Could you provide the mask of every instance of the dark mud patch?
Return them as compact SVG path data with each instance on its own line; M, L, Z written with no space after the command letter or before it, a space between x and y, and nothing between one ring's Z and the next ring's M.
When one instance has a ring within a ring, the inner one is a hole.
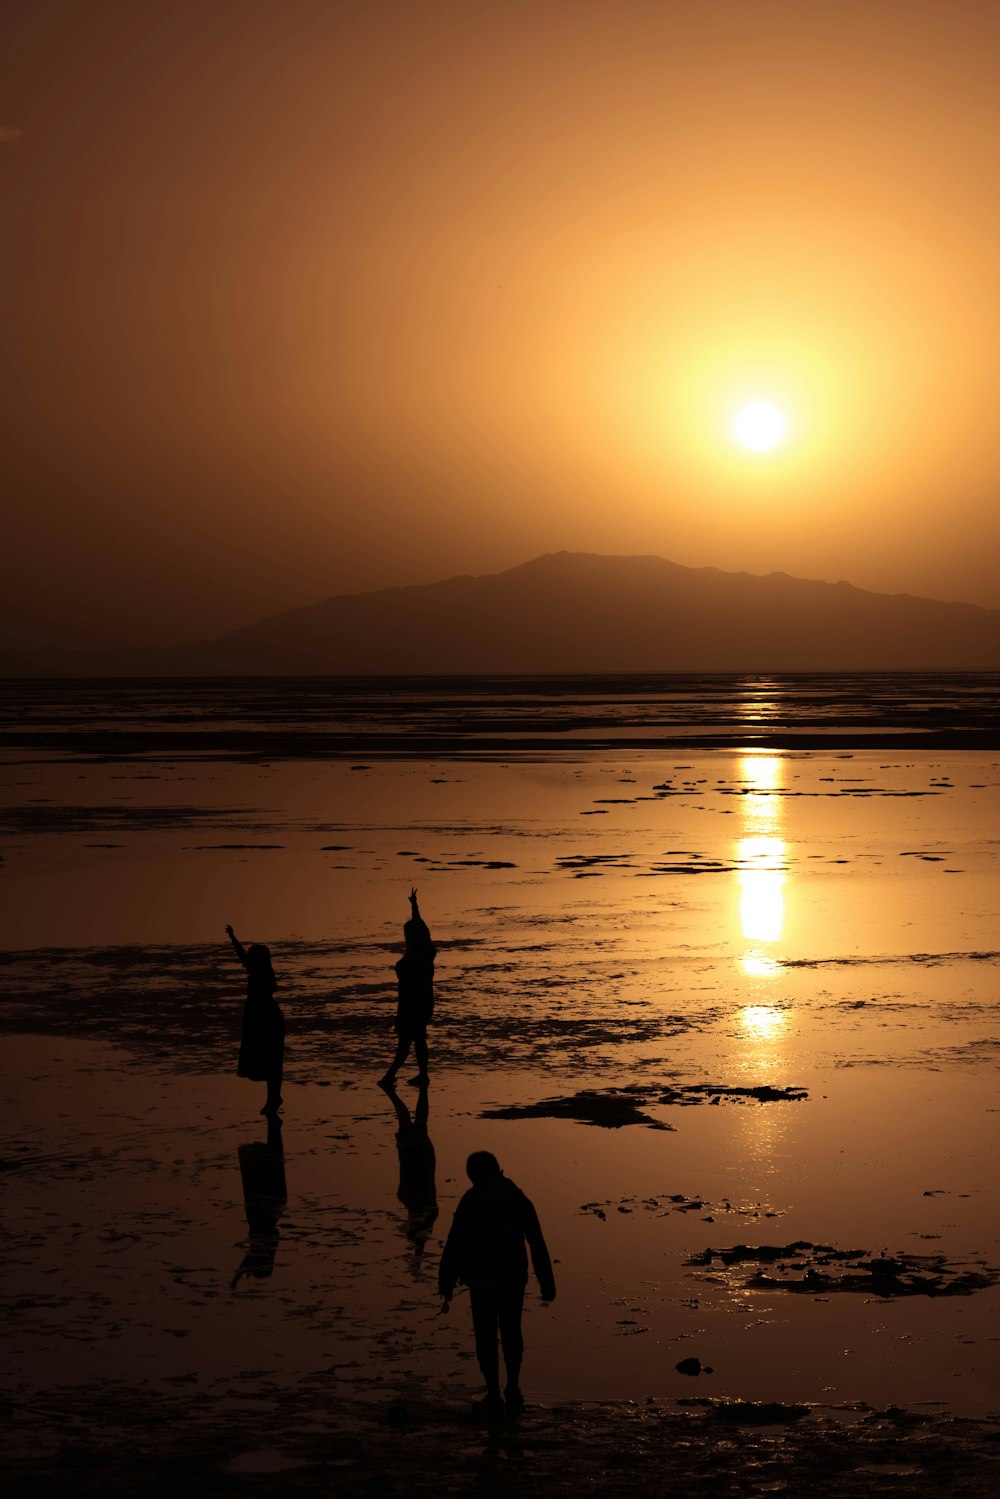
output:
M637 793L631 796L617 797L605 797L595 798L594 804L598 806L621 805L634 805L645 802L654 802L660 799L658 794ZM627 782L624 784L637 784L634 782Z
M270 844L242 843L220 843L218 844L211 844L193 845L194 851L270 851L283 849L286 845Z
M718 1421L732 1425L764 1426L791 1423L801 1420L810 1414L810 1407L806 1405L781 1402L762 1402L691 1397L677 1399L677 1405L704 1407L707 1415ZM701 1367L692 1373L712 1372ZM685 1362L698 1363L698 1359Z
M708 1248L688 1259L687 1265L711 1267L754 1267L745 1282L747 1289L779 1290L823 1296L838 1292L855 1293L886 1299L908 1296L932 1297L966 1295L998 1284L1000 1272L980 1262L974 1267L954 1263L942 1255L917 1255L900 1252L892 1256L857 1249L841 1250L829 1245L816 1245L804 1240L782 1245L737 1245L727 1248Z
M734 1499L778 1492L804 1499L870 1499L873 1493L903 1493L916 1499L974 1499L994 1491L1000 1426L995 1420L959 1419L889 1410L822 1408L781 1402L697 1399L530 1405L519 1420L490 1431L471 1421L460 1398L435 1397L420 1386L374 1391L367 1401L345 1390L332 1371L286 1385L265 1381L249 1386L237 1402L226 1390L163 1390L110 1380L48 1392L15 1406L5 1454L10 1491L40 1499L100 1499L141 1489L146 1499L200 1499L244 1491L287 1499L335 1492L339 1499L449 1499L517 1493L527 1499L579 1499L579 1495L621 1495L623 1499L660 1499L666 1494ZM266 1441L275 1443L264 1464L258 1460Z
M639 1107L639 1101L627 1091L610 1090L602 1092L585 1090L572 1096L546 1100L536 1104L501 1108L482 1111L480 1118L508 1119L549 1118L574 1120L585 1124L614 1129L637 1124L660 1130L672 1130L673 1126L655 1120Z
M980 951L966 951L858 956L843 956L824 958L782 960L780 966L789 969L808 969L830 967L872 967L898 965L929 967L960 962L972 962L993 963L1000 961L1000 950L984 950Z
M12 835L62 834L80 832L160 831L196 827L200 828L241 826L246 827L259 825L248 809L228 808L224 809L189 806L126 806L122 805L84 806L50 804L4 808L0 814L0 832Z
M681 1193L662 1192L643 1198L632 1197L601 1202L589 1202L581 1205L580 1212L605 1220L611 1212L621 1215L640 1213L657 1217L666 1217L672 1214L698 1214L702 1221L713 1222L730 1214L755 1220L763 1218L772 1219L782 1216L783 1211L761 1202L734 1202L727 1197L714 1202L700 1196L691 1197Z
M738 1086L707 1084L692 1084L668 1088L658 1095L657 1101L664 1104L675 1104L687 1106L702 1103L718 1104L723 1101L768 1103L775 1102L798 1102L808 1098L808 1090L794 1086L776 1087L768 1085Z
M717 1105L724 1100L743 1103L796 1102L808 1097L807 1090L792 1087L776 1088L766 1085L746 1087L708 1084L694 1084L674 1087L632 1085L623 1089L585 1090L570 1096L550 1099L527 1105L514 1105L483 1111L478 1117L500 1119L561 1118L606 1128L617 1128L638 1124L661 1130L670 1130L674 1127L657 1120L643 1111L651 1105L670 1106L689 1106L707 1103Z
M974 1039L948 1047L927 1048L909 1055L886 1056L876 1055L838 1058L833 1064L838 1069L861 1067L891 1067L939 1071L956 1066L995 1065L1000 1056L1000 1038L989 1036Z
M846 1013L868 1010L874 1010L881 1014L894 1014L918 1010L923 1014L926 1010L926 1003L917 998L905 999L898 995L874 995L870 997L834 1000L821 1007Z
M598 875L608 870L614 870L634 868L629 855L611 854L587 854L561 856L555 862L557 869L571 873L576 878Z
M910 798L942 795L943 789L905 790L894 789L874 787L854 787L833 791L812 792L791 790L779 787L767 788L766 795L790 799L796 798L809 799L851 797ZM753 796L762 794L761 788L752 786L743 788L730 788L720 789L718 794L730 796Z
M488 870L514 869L518 867L516 863L509 861L468 858L443 861L435 867L442 869L461 868L480 868Z
M736 872L741 866L732 862L710 860L706 858L699 861L658 863L651 866L651 873L657 875L672 875L730 874Z

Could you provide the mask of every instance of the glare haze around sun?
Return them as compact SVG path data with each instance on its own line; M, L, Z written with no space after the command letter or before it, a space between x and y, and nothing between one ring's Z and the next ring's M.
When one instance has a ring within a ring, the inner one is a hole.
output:
M754 402L744 406L736 413L732 426L733 435L742 447L755 452L766 452L777 446L785 436L787 427L785 416L776 406L768 402Z

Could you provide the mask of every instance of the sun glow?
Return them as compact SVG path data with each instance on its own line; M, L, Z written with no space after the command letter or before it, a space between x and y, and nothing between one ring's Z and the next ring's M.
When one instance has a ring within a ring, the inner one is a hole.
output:
M750 451L759 452L769 451L778 445L786 435L787 425L785 416L776 406L769 402L757 401L742 407L733 419L732 432L739 444Z

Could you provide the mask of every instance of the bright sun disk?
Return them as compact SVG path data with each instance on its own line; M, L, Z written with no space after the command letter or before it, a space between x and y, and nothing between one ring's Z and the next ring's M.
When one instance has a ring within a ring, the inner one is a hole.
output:
M736 439L743 447L752 451L763 452L774 448L785 436L787 424L783 413L770 402L754 402L741 408L734 418L732 430Z

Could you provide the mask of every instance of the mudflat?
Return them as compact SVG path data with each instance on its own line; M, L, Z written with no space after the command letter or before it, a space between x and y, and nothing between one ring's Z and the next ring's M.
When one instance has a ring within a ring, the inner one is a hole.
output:
M755 733L770 712L794 722L794 683L746 694L758 719L730 744L612 749L569 735L559 747L454 745L455 703L420 708L452 729L444 750L310 754L180 747L163 728L158 749L116 742L111 708L103 746L9 743L3 761L4 1112L11 1463L24 1492L194 1491L462 1493L517 1483L526 1493L989 1493L994 1485L1000 1376L1000 1227L995 1198L1000 757L993 749L832 747L786 748ZM465 1297L439 1317L435 1268L471 1149L489 1149L535 1202L555 1261L558 1299L548 1308L528 1293L524 1416L491 1435L467 1415L479 1387ZM394 972L412 883L439 948L428 1112L402 1080L395 1100L374 1086L393 1052ZM267 1131L262 1087L234 1077L243 981L223 934L226 922L271 948L288 1026L284 1126Z

